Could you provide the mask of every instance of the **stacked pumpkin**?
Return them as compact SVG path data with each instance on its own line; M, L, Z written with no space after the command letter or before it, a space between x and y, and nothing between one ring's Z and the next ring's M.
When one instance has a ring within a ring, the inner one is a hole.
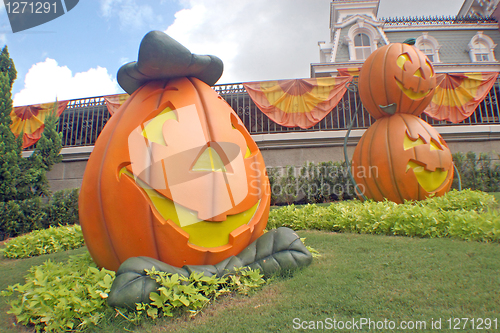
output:
M362 67L359 78L359 90L361 101L368 112L378 120L369 127L358 143L352 159L352 171L359 190L366 198L378 201L388 199L397 203L402 203L406 200L421 200L432 195L440 196L449 191L453 178L453 163L451 153L445 141L435 129L419 117L431 101L437 84L434 68L426 56L412 45L397 43L393 43L380 48L371 54Z

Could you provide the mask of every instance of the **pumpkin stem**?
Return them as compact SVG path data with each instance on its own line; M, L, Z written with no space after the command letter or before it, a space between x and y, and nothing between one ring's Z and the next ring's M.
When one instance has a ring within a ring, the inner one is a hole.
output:
M379 106L381 110L382 111L389 115L394 115L396 113L397 109L397 105L396 103L392 103L392 104L385 106L379 105Z
M403 40L403 44L414 45L415 45L416 41L416 39L414 38L410 38L406 39L404 42Z

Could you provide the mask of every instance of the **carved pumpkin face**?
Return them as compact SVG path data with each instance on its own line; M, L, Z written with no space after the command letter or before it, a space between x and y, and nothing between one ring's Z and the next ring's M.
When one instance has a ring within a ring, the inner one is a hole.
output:
M99 266L116 270L123 261L134 256L148 256L175 266L213 264L238 253L262 234L267 222L270 201L269 186L262 155L242 123L228 104L206 84L194 78L180 78L167 81L152 81L137 90L108 122L97 141L86 168L80 196L80 218L86 243L93 258Z
M423 52L410 45L398 43L394 43L381 47L371 54L362 66L359 78L359 89L360 97L364 106L371 115L377 119L397 113L412 114L416 116L422 113L432 99L437 83L433 66Z
M390 117L385 117L378 120L365 132L355 150L352 161L353 175L356 182L367 198L381 201L386 198L397 203L402 203L406 200L422 200L432 194L438 196L442 195L450 189L453 178L453 165L451 153L446 143L436 130L420 118L405 114L396 114Z

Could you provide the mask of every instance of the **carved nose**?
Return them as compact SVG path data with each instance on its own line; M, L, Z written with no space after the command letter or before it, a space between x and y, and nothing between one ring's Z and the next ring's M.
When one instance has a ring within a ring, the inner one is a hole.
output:
M226 169L222 160L218 153L212 147L208 146L205 149L194 164L191 171L200 172L226 172Z

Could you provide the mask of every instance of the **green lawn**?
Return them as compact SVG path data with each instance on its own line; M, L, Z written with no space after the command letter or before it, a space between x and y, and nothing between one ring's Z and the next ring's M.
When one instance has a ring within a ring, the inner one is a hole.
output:
M473 328L469 322L461 332L492 332L500 330L500 245L496 243L467 242L449 239L427 239L351 234L339 234L315 231L300 231L299 236L307 238L306 243L319 251L322 256L314 260L311 266L295 273L293 277L279 278L251 296L238 296L221 298L195 318L162 319L139 327L125 326L129 330L141 332L290 332L300 324L309 325L333 324L333 319L344 322L364 320L381 321L394 321L397 326L402 321L424 321L428 329L419 331L431 331L431 321L441 318L443 329L447 327L449 318L488 318L498 320L498 330ZM65 259L68 255L83 252L84 248L64 253L14 261L5 259L1 260L0 288L4 290L7 285L22 281L22 276L30 266L39 264L48 258L59 260ZM12 317L7 317L5 300L1 300L0 332L24 332L12 327ZM125 332L123 320L111 320L95 332ZM377 332L402 331L388 329Z

